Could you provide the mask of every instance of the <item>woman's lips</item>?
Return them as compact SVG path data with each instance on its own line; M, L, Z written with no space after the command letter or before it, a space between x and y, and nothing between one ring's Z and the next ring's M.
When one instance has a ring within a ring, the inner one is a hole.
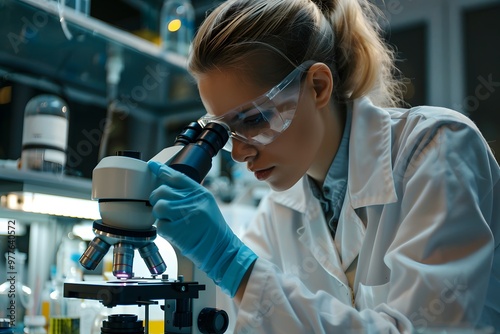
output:
M265 180L269 177L272 172L274 168L275 167L273 167L261 170L259 170L254 172L255 177L260 181L264 181Z

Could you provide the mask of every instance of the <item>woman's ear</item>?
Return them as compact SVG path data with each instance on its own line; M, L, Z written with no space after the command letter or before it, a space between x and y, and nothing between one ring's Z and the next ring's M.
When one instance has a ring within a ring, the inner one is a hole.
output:
M332 94L333 88L333 77L331 71L327 65L323 63L315 63L309 68L306 81L311 84L314 90L315 94L315 102L317 108L322 108L328 104L330 100Z

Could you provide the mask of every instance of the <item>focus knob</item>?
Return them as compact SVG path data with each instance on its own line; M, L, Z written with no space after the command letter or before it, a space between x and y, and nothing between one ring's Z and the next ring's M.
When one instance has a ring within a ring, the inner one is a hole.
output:
M198 327L201 333L208 334L223 334L227 330L229 323L229 318L227 314L224 310L213 308L205 308L198 314Z

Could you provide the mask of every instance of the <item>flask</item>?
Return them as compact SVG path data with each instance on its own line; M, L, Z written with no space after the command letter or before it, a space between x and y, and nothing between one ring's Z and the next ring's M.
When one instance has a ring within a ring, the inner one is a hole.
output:
M62 241L57 253L57 271L55 275L54 284L54 290L50 295L49 320L49 334L79 334L80 330L82 305L82 300L74 298L65 298L63 293L65 282L71 282L82 281L82 275L81 266L78 261L79 257L78 252L80 241L76 239L71 239L67 238Z
M173 52L183 56L187 56L194 33L194 24L195 16L193 7L190 0L165 0L161 10L160 19L160 26L161 46L163 50Z
M24 334L45 334L47 333L44 327L46 322L45 317L42 315L28 315L24 317Z
M50 304L49 327L49 334L80 334L80 304L82 302L78 299L68 298L64 298L63 293L63 288L64 280L58 278L55 290L50 295L51 300Z
M43 94L34 97L28 102L25 108L22 142L21 168L27 170L34 170L47 172L62 173L64 167L66 163L66 154L68 133L69 113L69 109L65 101L58 96L47 94Z

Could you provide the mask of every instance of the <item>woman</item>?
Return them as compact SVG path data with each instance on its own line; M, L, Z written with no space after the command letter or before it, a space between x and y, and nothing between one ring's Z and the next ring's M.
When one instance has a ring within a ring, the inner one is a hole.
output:
M364 0L235 0L224 2L207 17L195 37L188 67L197 81L201 98L208 113L199 123L220 122L230 128L233 159L246 165L257 179L267 182L273 190L261 203L255 220L241 241L228 228L212 196L202 187L184 176L156 163L151 163L149 168L165 183L150 195L159 232L209 275L234 301L238 310L235 333L373 333L420 332L435 328L500 327L500 169L481 134L469 119L454 111L432 107L396 109L400 84L394 78L393 55L380 38L374 9Z

